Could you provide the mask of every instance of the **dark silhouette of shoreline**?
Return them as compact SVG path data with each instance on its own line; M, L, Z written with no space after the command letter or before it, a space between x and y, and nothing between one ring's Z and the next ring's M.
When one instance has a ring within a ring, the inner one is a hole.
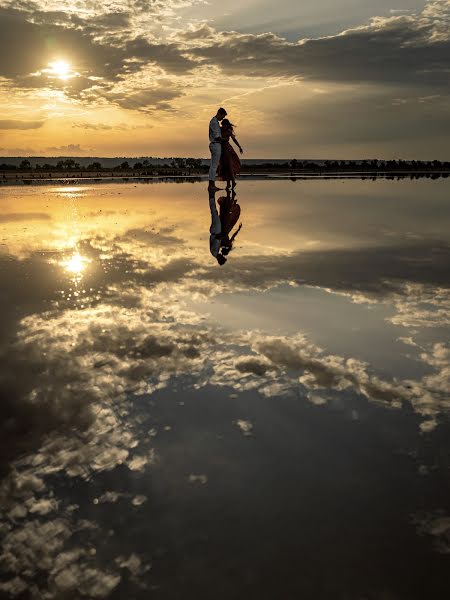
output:
M149 160L137 161L132 164L127 159L107 169L99 160L83 166L74 159L68 158L54 163L32 163L32 159L24 159L18 164L4 162L0 163L0 182L4 183L63 180L88 180L166 179L203 180L207 175L209 162L204 159L187 158L161 159L154 163ZM450 162L434 161L375 160L353 161L301 161L294 159L290 161L261 162L255 161L242 161L241 178L253 177L295 179L334 178L347 178L370 179L383 178L392 179L447 178L450 174Z

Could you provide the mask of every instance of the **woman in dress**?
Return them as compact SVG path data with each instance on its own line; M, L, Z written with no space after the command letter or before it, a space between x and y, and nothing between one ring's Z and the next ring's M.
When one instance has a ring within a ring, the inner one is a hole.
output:
M236 182L235 176L240 173L241 163L239 157L230 142L230 137L238 148L242 155L243 150L234 134L234 125L227 119L223 119L221 128L222 132L222 148L220 161L218 169L218 179L228 182L226 188L229 189L230 185L234 189Z
M237 201L235 192L227 191L227 195L218 199L219 209L219 215L221 227L221 233L215 236L220 244L216 258L219 264L222 265L227 261L227 257L233 248L233 246L235 239L242 227L242 222L230 238L230 235L240 217L241 209Z

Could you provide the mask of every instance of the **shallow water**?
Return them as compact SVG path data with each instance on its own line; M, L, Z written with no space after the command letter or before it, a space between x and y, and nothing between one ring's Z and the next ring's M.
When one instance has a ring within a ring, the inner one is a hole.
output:
M210 235L217 230L220 192L211 200L203 183L113 184L0 188L1 465L1 594L19 598L292 599L442 599L450 594L450 440L449 436L450 382L450 225L449 182L441 181L246 181L239 184L235 200L242 212L228 238L243 224L222 267L211 253L228 242Z

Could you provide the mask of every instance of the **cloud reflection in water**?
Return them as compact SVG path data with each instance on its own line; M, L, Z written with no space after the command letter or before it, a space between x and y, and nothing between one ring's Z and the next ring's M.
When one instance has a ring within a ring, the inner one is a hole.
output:
M76 251L55 250L61 207L51 217L34 223L44 241L30 243L26 257L18 230L24 220L10 222L5 236L10 258L3 257L8 292L0 300L10 318L8 344L0 348L2 362L1 385L4 398L1 448L5 448L1 494L4 517L1 525L5 541L0 563L5 576L2 590L13 596L28 588L31 597L59 598L62 594L105 597L124 584L129 595L144 593L151 579L150 558L134 538L123 541L124 533L103 516L117 504L131 524L136 514L151 520L155 506L144 481L161 469L170 469L163 452L165 435L175 437L183 421L155 423L153 399L159 394L210 394L212 418L215 397L226 391L238 399L248 393L280 405L288 399L326 414L333 402L355 420L355 398L363 409L367 401L376 406L416 413L414 429L432 435L436 426L447 422L449 407L449 350L446 344L450 298L449 291L448 232L440 222L424 227L419 203L411 202L405 227L380 198L380 210L391 227L398 226L397 237L369 229L363 243L364 216L355 212L355 199L361 191L346 184L353 224L360 222L355 240L348 242L352 229L340 220L345 212L339 190L337 215L310 232L315 211L326 216L331 188L306 189L316 195L316 204L298 197L299 187L270 187L286 202L275 204L266 196L269 183L242 185L240 200L246 211L246 243L220 270L211 258L208 232L210 214L202 188L177 186L98 186L82 197L76 211L77 233ZM284 284L302 292L301 280L349 303L390 306L390 323L407 342L412 361L420 361L428 371L422 377L398 378L354 355L333 352L330 332L323 332L321 344L295 324L295 311L310 311L301 294L292 294L293 331L277 335L269 328L258 299L270 297ZM220 316L225 295L251 297L256 326L248 328L244 312L231 324ZM230 428L248 442L257 441L262 424L252 415L241 414L229 420ZM214 470L208 474L193 464L182 477L194 494L214 484ZM68 276L86 289L82 307L65 296ZM27 189L25 200L31 215L38 214L41 196L32 197ZM434 209L440 214L445 184L435 183ZM315 251L307 243L308 235L321 238ZM194 473L202 473L201 486L192 486ZM190 457L195 439L181 451ZM411 242L411 231L420 233L420 242ZM298 239L290 234L293 223L299 230ZM110 539L111 552L104 546L103 539ZM20 282L26 273L26 289Z

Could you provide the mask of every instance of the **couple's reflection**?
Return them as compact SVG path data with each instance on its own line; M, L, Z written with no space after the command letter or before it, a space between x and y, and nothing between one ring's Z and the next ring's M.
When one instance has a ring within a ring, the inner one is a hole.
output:
M210 252L216 259L219 265L223 265L227 262L227 258L232 249L237 235L242 227L242 223L240 223L236 231L230 236L234 227L239 219L241 210L236 197L234 190L227 190L226 196L222 196L216 201L214 192L209 192L209 201L212 220L210 230ZM217 205L220 207L218 212Z

